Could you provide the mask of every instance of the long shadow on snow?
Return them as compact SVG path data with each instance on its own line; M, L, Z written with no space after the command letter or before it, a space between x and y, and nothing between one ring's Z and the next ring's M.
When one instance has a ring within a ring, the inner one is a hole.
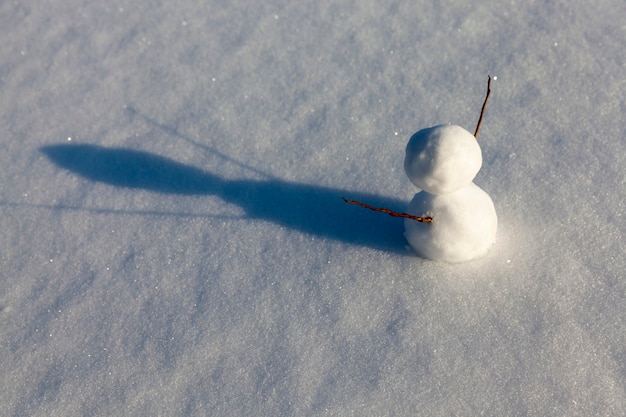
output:
M88 179L121 187L150 190L155 192L188 195L215 195L230 203L238 204L246 211L248 218L268 221L313 235L401 254L406 253L401 220L345 204L340 197L360 200L376 206L400 210L406 205L404 201L351 191L283 181L278 179L264 180L229 180L212 173L150 153L122 148L107 148L91 145L58 144L42 147L41 151L56 164Z

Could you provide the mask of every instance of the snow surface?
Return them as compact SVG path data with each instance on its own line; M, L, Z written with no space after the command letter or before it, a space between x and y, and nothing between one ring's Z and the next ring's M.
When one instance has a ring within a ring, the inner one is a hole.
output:
M617 416L626 414L626 282L624 200L626 185L626 3L622 0L505 2L490 0L480 2L266 1L150 2L0 1L0 184L0 408L5 416L348 416L537 416ZM499 218L497 243L484 258L455 266L414 257L402 236L402 220L343 203L341 196L403 212L416 190L403 173L403 154L408 138L420 128L451 122L473 130L483 101L486 75L497 76L480 132L483 165L475 181L493 198Z

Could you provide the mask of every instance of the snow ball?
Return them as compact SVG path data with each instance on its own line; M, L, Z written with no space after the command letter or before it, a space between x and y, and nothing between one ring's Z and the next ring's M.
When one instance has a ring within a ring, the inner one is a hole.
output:
M423 191L416 194L407 209L410 214L424 217L429 216L433 218L432 223L423 223L409 219L405 219L405 237L412 248L418 255L429 259L454 263L467 261L484 256L495 241L497 226L497 215L492 201L488 194L473 183L454 192L445 194L433 194Z
M439 125L417 131L410 139L407 145L404 165L405 171L411 182L421 189L433 194L445 194L456 190L472 182L482 165L482 153L477 140L472 134L460 126L452 125Z

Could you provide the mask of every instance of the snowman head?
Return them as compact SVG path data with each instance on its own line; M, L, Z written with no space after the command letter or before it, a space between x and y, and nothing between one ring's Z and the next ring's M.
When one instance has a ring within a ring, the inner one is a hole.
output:
M421 189L432 194L444 194L455 191L471 183L482 166L482 153L476 137L462 127L455 125L439 125L418 131L410 139L407 145L404 166L406 174L412 183Z

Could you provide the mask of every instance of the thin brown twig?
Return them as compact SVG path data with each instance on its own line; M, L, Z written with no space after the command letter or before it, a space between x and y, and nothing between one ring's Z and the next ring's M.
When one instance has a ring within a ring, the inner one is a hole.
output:
M483 119L483 117L486 107L491 91L490 87L491 79L490 74L488 77L487 93L481 110L480 117L477 124L476 129L474 135L476 139Z
M406 218L425 223L430 223L433 221L432 217L422 217L416 216L406 213L399 213L389 209L385 208L379 208L354 200L349 200L342 197L343 201L349 204L354 204L364 208L370 209L371 210L388 214L394 217Z

